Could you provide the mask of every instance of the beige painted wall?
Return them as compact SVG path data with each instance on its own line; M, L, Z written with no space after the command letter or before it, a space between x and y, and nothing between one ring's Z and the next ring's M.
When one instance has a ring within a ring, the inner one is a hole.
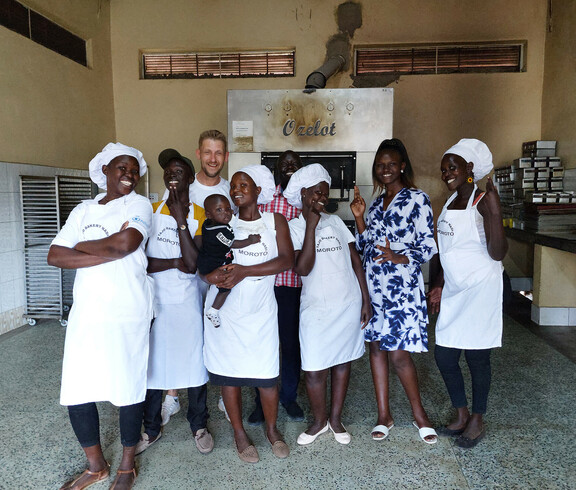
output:
M503 262L506 271L510 277L533 277L534 269L534 245L529 243L508 239L509 248L508 253Z
M60 55L4 27L0 27L0 44L2 51L0 58L0 92L1 98L0 121L0 161L47 165L74 168L86 168L90 158L115 136L110 43L110 10L108 1L90 0L77 1L67 0L22 0L22 3L83 38L89 40L92 48L92 68L87 68Z
M193 155L200 131L213 127L226 131L226 89L264 89L303 88L306 76L323 62L326 42L337 30L335 12L338 0L317 0L313 2L256 0L237 1L229 0L174 0L160 8L156 0L125 0L112 3L112 36L117 138L140 147L150 162L156 163L156 156L164 147L175 147L185 154ZM364 0L363 5L363 26L355 32L353 43L358 44L457 41L528 40L527 73L406 76L393 86L395 90L394 131L406 144L416 168L418 184L431 195L437 211L446 197L438 169L441 153L461 137L477 137L485 140L493 152L496 165L506 165L519 156L522 142L540 137L542 88L547 0L404 0ZM296 78L228 80L139 80L138 54L140 49L199 49L296 47ZM328 87L349 87L352 82L347 72L329 79ZM152 166L151 191L162 191L159 168Z
M534 252L534 271L533 294L533 304L539 307L575 307L576 289L576 283L574 279L576 276L576 254L539 245L535 245Z
M545 67L544 86L542 105L542 139L558 140L557 150L566 168L576 168L576 98L573 93L576 85L576 32L574 28L576 17L576 2L561 0L552 0L551 32L547 33L545 57Z

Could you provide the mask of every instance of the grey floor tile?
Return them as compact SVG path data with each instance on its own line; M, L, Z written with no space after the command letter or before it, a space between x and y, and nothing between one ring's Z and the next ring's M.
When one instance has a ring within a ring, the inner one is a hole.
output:
M413 426L410 406L395 373L390 376L391 404L396 425L386 441L374 442L369 434L376 420L376 406L367 354L353 365L352 377L344 414L344 422L353 437L349 446L340 446L329 432L308 447L298 447L295 441L307 422L292 422L280 407L278 425L291 448L291 456L285 460L277 460L272 454L262 427L246 427L260 453L261 461L255 465L244 464L237 458L230 425L217 408L218 389L209 387L210 428L216 441L214 452L204 456L196 450L185 416L186 396L182 393L183 410L174 416L166 427L162 439L139 457L140 474L135 489L348 489L352 488L461 489L576 488L576 452L572 436L576 431L576 418L572 415L576 400L576 365L516 321L506 318L504 346L493 353L493 380L485 440L472 450L463 450L454 446L451 438L440 438L436 445L423 444ZM58 404L61 361L65 331L57 322L40 321L36 327L29 327L0 338L0 441L0 488L58 488L68 478L84 469L84 457L70 426L66 409ZM447 394L434 362L433 353L413 356L418 369L424 406L434 424L442 425L448 422L452 413ZM121 451L117 422L117 409L103 402L99 405L104 452L114 471L119 462ZM245 389L243 395L245 417L252 408L253 391ZM299 398L308 417L310 410L302 384ZM107 488L110 482L94 485L95 490Z

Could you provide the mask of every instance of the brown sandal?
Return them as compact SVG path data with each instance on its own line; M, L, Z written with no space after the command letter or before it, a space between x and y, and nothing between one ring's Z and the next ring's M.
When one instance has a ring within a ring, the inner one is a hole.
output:
M81 474L77 477L65 483L59 490L70 490L68 489L81 490L86 489L92 485L108 478L110 474L110 464L106 462L106 467L102 470L98 472L93 472L87 469ZM76 485L80 480L86 476L90 477L81 485Z
M120 476L125 475L132 474L133 478L129 488L132 488L135 482L137 476L137 472L135 467L131 468L133 469L127 470L117 470L116 476L110 488L110 490L114 490L115 489L117 484L120 477Z

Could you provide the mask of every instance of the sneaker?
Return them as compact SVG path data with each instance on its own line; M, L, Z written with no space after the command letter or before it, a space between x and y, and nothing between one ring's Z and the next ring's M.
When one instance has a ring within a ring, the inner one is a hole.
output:
M156 436L152 438L144 431L141 436L140 440L135 447L135 456L141 453L161 438L162 434L161 432Z
M248 418L247 421L249 425L259 425L263 423L264 421L264 416L261 404L257 404L255 408Z
M179 412L181 408L177 397L173 397L167 394L164 401L162 404L161 412L162 422L162 426L166 425L170 419L171 416Z
M220 325L220 319L218 310L215 309L211 307L208 311L206 311L205 315L212 323L215 328L218 328Z
M230 422L230 419L225 406L224 403L222 396L220 396L218 402L218 409L224 413L227 420Z
M205 427L198 430L194 436L196 446L199 451L203 454L208 454L213 450L214 446L214 441L212 436Z
M282 404L291 420L296 421L304 421L304 413L302 409L295 400L287 404Z

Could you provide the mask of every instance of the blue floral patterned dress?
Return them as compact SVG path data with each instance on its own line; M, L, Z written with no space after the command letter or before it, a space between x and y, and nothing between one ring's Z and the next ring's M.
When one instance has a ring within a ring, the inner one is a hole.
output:
M370 206L366 220L366 230L361 234L356 234L356 246L363 255L363 261L374 315L365 329L365 341L380 341L380 350L404 350L412 352L427 352L428 339L427 334L428 317L421 265L429 260L437 251L434 235L433 214L429 198L422 190L403 188L394 198L385 212L383 208L383 195L376 198ZM388 238L392 250L409 258L409 264L395 264L388 261L376 264L375 258L382 253L375 245L385 245Z

